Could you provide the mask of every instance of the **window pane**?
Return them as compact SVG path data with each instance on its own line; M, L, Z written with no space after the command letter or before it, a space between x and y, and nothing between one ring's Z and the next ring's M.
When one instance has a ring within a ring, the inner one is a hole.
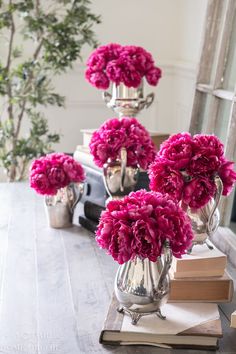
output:
M223 88L224 88L230 91L234 91L235 86L236 82L236 13L234 16L232 31L229 44L229 49L227 61L225 71L223 82Z
M223 143L226 143L226 139L228 127L228 122L229 124L231 110L232 102L227 100L220 100L219 108L217 116L216 124L215 133L220 139Z
M211 76L209 84L213 84L215 80L216 73L218 62L219 57L219 53L221 49L221 37L222 36L218 35L216 45L214 56L213 60L211 64ZM225 2L221 2L222 9L221 11L221 15L217 20L220 24L220 29L224 28L224 23L225 15L227 8L227 1L223 1Z
M212 98L211 95L207 94L201 94L203 95L202 100L202 108L200 113L199 122L199 132L206 133L207 125L208 125L209 113L209 109Z

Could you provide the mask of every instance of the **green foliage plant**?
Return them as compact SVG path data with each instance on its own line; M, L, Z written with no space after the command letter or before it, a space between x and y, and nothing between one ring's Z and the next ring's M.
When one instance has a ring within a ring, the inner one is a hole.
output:
M47 120L42 112L42 106L56 105L60 107L64 105L65 98L56 92L52 84L52 78L65 72L72 67L73 62L78 59L82 60L81 51L85 44L96 48L96 41L93 26L100 22L100 17L91 13L89 0L4 0L0 1L0 32L1 42L6 44L6 52L0 58L0 164L6 172L9 181L21 180L29 163L32 159L52 151L52 144L59 142L59 134L50 134ZM22 134L22 125L26 123L28 129L26 134Z

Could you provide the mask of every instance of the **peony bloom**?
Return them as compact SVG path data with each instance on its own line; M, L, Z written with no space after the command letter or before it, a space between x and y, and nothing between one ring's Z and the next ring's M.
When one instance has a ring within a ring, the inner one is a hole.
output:
M94 72L89 69L88 69L85 74L87 80L94 86L100 89L106 90L109 86L109 80L106 74L102 71L98 71Z
M166 193L170 195L170 196L178 201L182 199L182 193L184 185L184 179L180 171L173 168L170 162L166 160L159 157L155 159L155 160L151 165L149 171L150 185L150 189L157 192Z
M161 146L154 163L150 167L149 175L150 177L150 188L153 190L167 193L172 197L178 200L182 200L186 205L196 209L200 208L207 204L211 198L215 196L216 188L214 180L215 176L219 175L223 183L223 195L229 195L236 180L236 174L233 170L233 163L225 159L224 154L224 149L223 145L217 137L213 135L198 134L192 137L189 133L179 133L169 137Z
M136 88L141 84L142 78L146 77L147 81L150 85L156 86L161 78L161 69L155 66L155 64L151 54L141 47L135 46L123 46L111 43L111 44L101 46L91 53L87 61L87 69L85 73L85 76L88 82L99 89L106 89L109 87L110 81L118 85L123 82L128 87L132 87Z
M226 196L229 195L236 181L236 173L233 169L234 163L225 159L220 168L219 169L219 177L221 178L223 185L223 192L222 194Z
M180 133L171 136L164 142L162 144L159 151L158 155L165 158L165 159L169 160L175 163L171 165L173 166L174 164L175 169L185 169L188 165L192 157L193 153L193 143L191 135L188 133Z
M157 85L159 81L162 76L162 72L160 68L156 67L152 67L154 68L150 68L147 72L145 76L147 81L150 85L155 86Z
M37 193L45 195L55 195L59 189L64 187L68 185L73 182L83 182L85 178L83 169L81 165L72 158L72 157L62 153L53 153L42 157L33 161L30 171L30 186L35 189Z
M214 182L215 181L208 178L209 177L198 176L194 178L191 181L186 183L183 190L183 195L182 199L185 204L190 207L194 209L197 209L202 207L208 203L211 198L215 195L216 190L216 186Z
M155 159L155 146L151 139L149 134L145 128L134 118L123 117L122 119L115 118L108 120L96 131L93 134L89 145L91 153L97 166L101 167L109 160L114 161L120 158L120 152L122 147L126 148L127 152L127 166L135 167L139 165L142 169L147 169L149 165Z
M185 213L169 196L154 192L148 192L144 190L140 190L132 193L120 200L112 201L108 204L107 209L102 213L96 234L96 240L99 246L104 249L121 265L125 262L136 257L145 258L155 262L161 254L164 243L168 240L173 253L177 257L181 257L191 245L193 237L190 221Z

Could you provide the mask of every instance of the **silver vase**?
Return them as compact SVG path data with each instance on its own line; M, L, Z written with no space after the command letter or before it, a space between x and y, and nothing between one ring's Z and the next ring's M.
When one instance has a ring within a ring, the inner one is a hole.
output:
M187 208L183 207L183 208L187 213L191 220L191 223L194 234L194 238L192 243L192 247L198 244L206 244L211 249L213 248L207 242L208 237L213 235L217 229L219 225L220 219L220 213L218 207L222 193L223 189L223 185L221 180L219 176L215 176L214 180L216 185L216 193L214 197L204 206L198 209L195 209L188 207ZM188 251L191 252L192 248Z
M128 194L132 191L134 191L136 185L138 181L139 171L139 167L133 167L127 166L127 152L125 148L121 148L121 154L120 159L113 161L108 161L103 167L103 176L105 187L109 196L106 202L106 204L111 200L115 199L119 199Z
M56 194L52 196L46 195L45 198L45 205L48 222L50 227L55 228L64 228L72 226L72 221L74 209L76 205L79 201L83 193L83 183L72 183L67 186L58 190Z
M120 117L124 116L129 117L135 117L142 109L147 108L151 105L154 99L154 93L148 94L144 99L143 86L143 81L140 86L136 88L130 88L126 86L122 83L117 86L114 82L112 85L112 94L105 91L103 94L103 98L108 108L113 109Z
M154 313L162 319L166 319L161 313L160 308L167 302L170 288L168 272L172 261L172 253L168 243L165 244L163 260L160 256L156 262L152 262L147 259L141 259L138 257L119 266L115 281L115 294L120 305L117 311L127 313L131 318L132 324L136 324L142 316L145 316Z

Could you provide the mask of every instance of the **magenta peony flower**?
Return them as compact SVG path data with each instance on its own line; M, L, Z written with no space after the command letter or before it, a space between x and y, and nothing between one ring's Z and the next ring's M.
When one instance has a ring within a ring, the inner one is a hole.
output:
M87 64L92 72L99 71L101 71L105 69L106 67L106 60L104 55L100 54L94 54L96 55L91 55L87 62Z
M219 169L219 176L221 179L223 183L223 192L222 194L226 196L229 195L236 181L236 173L233 169L234 163L225 159Z
M208 177L198 176L194 178L190 181L191 182L186 183L183 190L183 195L182 199L185 204L190 207L194 209L197 209L202 207L208 203L209 201L214 195L216 191L216 186L213 180L209 179Z
M201 174L217 172L221 164L223 157L224 153L224 149L223 145L217 137L213 135L208 135L198 134L193 137L193 153L194 155L192 159L188 168L189 174L194 176L198 174Z
M155 146L151 139L149 134L145 128L134 118L129 118L123 117L122 119L114 118L107 121L93 134L90 143L90 151L93 156L95 164L101 167L109 160L114 161L120 158L120 152L122 147L126 148L127 152L127 165L135 167L138 165L145 170L155 158Z
M106 73L108 77L112 82L116 83L116 85L119 85L121 83L122 79L122 69L120 65L119 64L118 60L113 60L109 62L106 69Z
M147 81L150 85L155 86L157 85L159 81L162 76L162 72L160 68L156 67L152 67L154 68L150 68L147 72L145 76Z
M102 71L98 71L94 72L89 69L88 68L85 75L87 80L94 86L100 89L104 89L104 90L108 88L109 86L109 80L106 74Z
M161 70L157 67L155 65L152 55L141 47L135 46L123 46L113 43L103 46L101 46L91 53L87 61L87 69L85 73L85 76L89 83L99 89L108 89L110 81L118 85L123 82L128 87L138 87L141 83L142 78L146 75L147 82L152 85L156 86L161 78Z
M107 209L102 213L96 234L96 240L99 246L104 249L121 265L125 262L136 257L145 258L155 262L161 254L164 243L168 240L173 253L177 257L181 257L191 245L193 237L190 221L185 213L169 196L154 192L148 192L144 190L140 190L132 193L120 200L112 201L108 204Z
M158 157L151 165L149 170L150 186L151 190L163 193L168 193L170 196L178 201L180 201L182 197L182 193L184 185L184 179L181 173L177 170L172 167L171 163L165 159Z
M233 170L233 163L225 159L223 145L217 137L213 135L198 134L192 137L189 133L180 133L171 136L162 144L154 162L150 167L149 175L150 177L150 189L166 193L178 200L182 200L185 204L196 209L203 206L215 195L216 189L214 181L215 176L219 175L223 183L223 195L229 195L236 180L236 174Z
M37 193L45 195L55 195L58 189L62 188L73 182L81 182L85 179L84 172L82 166L71 157L62 153L53 153L42 157L33 161L30 171L30 186L35 189Z
M48 178L46 174L42 173L32 173L30 180L30 184L31 188L35 189L36 192L43 195L52 195L56 194L56 190L57 191L55 186L51 186Z
M180 133L171 136L164 142L161 145L158 155L164 158L173 162L175 163L171 165L176 169L185 169L188 165L191 159L193 154L192 149L193 151L193 143L191 135L188 133Z

